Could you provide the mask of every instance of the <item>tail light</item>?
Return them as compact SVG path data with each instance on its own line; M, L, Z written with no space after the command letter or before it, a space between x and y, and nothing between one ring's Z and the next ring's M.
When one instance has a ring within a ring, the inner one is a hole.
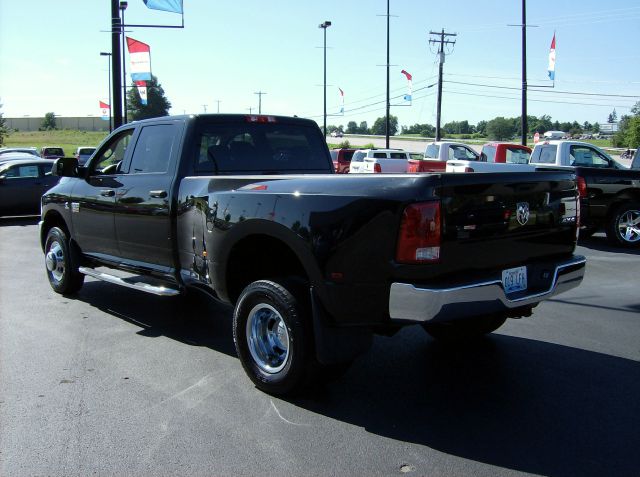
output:
M248 115L246 116L245 117L245 121L251 123L275 123L277 122L276 118L272 116L260 115Z
M441 238L441 219L440 202L434 201L408 205L404 210L399 235L396 253L396 261L402 263L432 263L439 262Z
M581 176L577 176L577 186L580 199L581 198L586 198L587 196L587 187L585 179Z
M375 163L374 166L374 173L382 173L381 165L379 163Z

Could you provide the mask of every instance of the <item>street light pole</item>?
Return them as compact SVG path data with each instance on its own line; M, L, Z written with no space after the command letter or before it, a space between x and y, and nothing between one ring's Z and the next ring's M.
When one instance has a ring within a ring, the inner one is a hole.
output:
M326 72L326 31L329 26L331 26L331 21L325 21L318 27L323 29L324 43L323 49L324 53L324 80L323 84L324 92L323 96L324 112L323 116L324 120L323 125L323 133L326 137L327 130L326 117L327 119L326 96L327 77Z
M108 66L109 73L108 74L108 85L109 109L110 113L109 114L109 132L111 132L113 128L112 127L112 110L111 87L111 53L105 52L100 52L100 55L109 57Z
M121 12L121 16L122 54L122 76L123 98L123 122L125 125L128 121L127 114L127 100L126 95L127 91L126 78L125 43L125 26L124 13L128 5L128 1L120 1L119 7Z

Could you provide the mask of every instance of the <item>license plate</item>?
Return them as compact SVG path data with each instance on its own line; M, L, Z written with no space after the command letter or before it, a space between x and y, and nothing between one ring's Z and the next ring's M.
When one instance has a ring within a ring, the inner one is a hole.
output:
M527 288L527 270L525 265L520 267L504 270L502 273L502 282L505 293L507 294L528 289Z

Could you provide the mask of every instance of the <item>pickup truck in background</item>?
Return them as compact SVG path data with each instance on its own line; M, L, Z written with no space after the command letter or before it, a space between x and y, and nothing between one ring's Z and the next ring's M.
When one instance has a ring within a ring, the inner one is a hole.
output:
M535 166L529 164L531 149L526 146L508 143L487 143L482 148L479 159L474 161L462 160L452 160L447 162L446 172L491 172L514 171L530 172L535 171Z
M84 167L74 158L57 159L52 172L64 178L42 197L40 235L47 277L55 292L69 295L81 289L86 276L149 293L169 297L197 289L233 306L233 338L240 362L255 385L266 392L280 395L346 370L355 357L369 349L374 333L391 336L403 326L420 323L430 335L444 340L469 339L496 330L507 318L529 316L537 303L581 284L586 258L576 255L578 195L573 173L562 171L486 174L335 174L326 142L316 122L306 119L256 115L194 115L156 118L123 125L105 139Z
M540 170L551 168L567 169L575 171L581 202L581 235L588 236L600 230L604 230L610 243L625 247L640 247L640 171L638 161L634 161L630 170L614 160L603 151L589 143L573 141L547 141L535 145L529 162Z
M395 173L407 173L407 163L410 158L410 153L397 149L375 149L373 150L368 150L362 167L359 172L362 173L382 173L386 174Z
M424 155L422 159L409 159L407 168L407 172L413 173L420 172L445 172L447 161L455 159L475 161L479 159L479 155L472 148L465 144L446 141L438 141L427 144Z
M330 152L334 167L336 173L348 173L350 168L351 159L356 149L348 148L334 148Z

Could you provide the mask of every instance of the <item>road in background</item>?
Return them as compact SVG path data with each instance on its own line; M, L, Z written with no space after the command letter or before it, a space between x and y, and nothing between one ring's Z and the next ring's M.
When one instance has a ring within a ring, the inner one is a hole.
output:
M275 398L258 391L246 376L233 348L230 308L207 301L162 298L88 279L78 295L65 297L53 293L45 277L43 255L38 243L37 219L0 219L0 476L173 475L348 475L359 476L424 475L524 476L532 474L562 476L637 476L640 465L640 300L637 289L640 254L609 248L598 234L577 249L589 259L583 285L539 306L530 319L510 320L498 332L474 345L447 347L433 341L417 326L406 328L393 337L377 337L370 353L358 359L343 378L324 388L290 399Z

